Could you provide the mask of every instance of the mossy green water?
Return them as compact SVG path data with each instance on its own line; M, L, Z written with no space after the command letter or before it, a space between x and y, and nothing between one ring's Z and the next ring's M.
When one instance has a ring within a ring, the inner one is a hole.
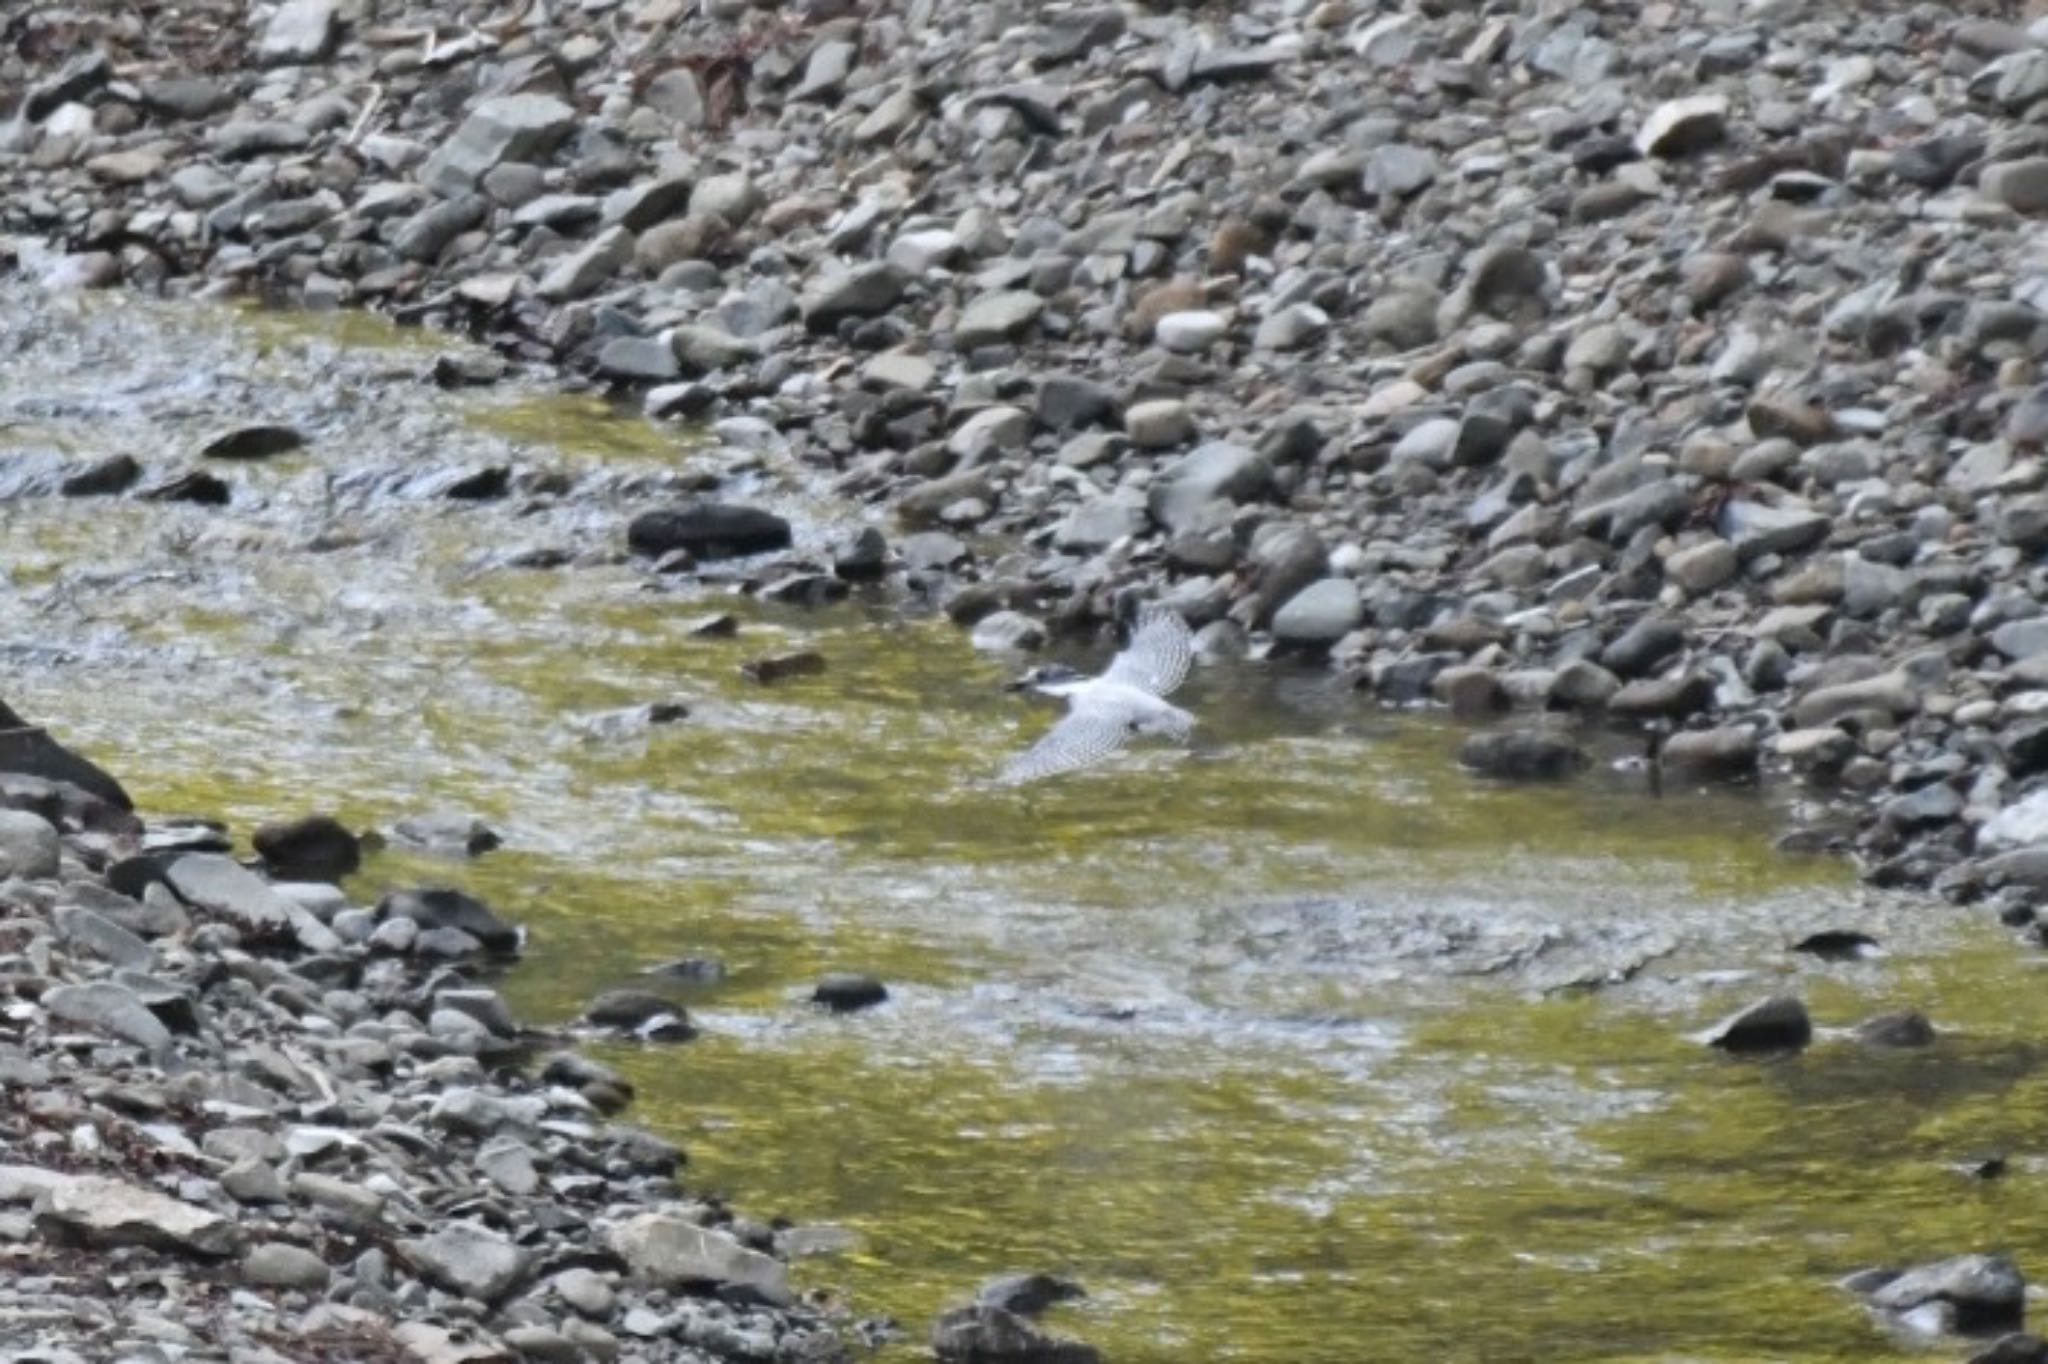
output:
M530 925L532 950L503 986L524 1014L552 1023L665 958L717 958L723 980L673 989L705 1032L681 1048L597 1047L639 1087L635 1116L691 1150L689 1182L756 1214L847 1225L860 1247L800 1266L799 1281L912 1327L996 1271L1038 1267L1081 1278L1092 1298L1057 1317L1120 1360L1873 1359L1893 1347L1830 1282L1848 1269L1985 1247L2048 1260L2048 1182L2026 1159L2046 1142L2038 976L2000 933L1954 912L1863 897L1837 864L1772 853L1785 813L1753 795L1674 792L1659 800L1604 768L1568 788L1493 787L1455 770L1453 728L1375 711L1315 672L1204 670L1186 698L1204 722L1195 753L1142 748L1100 771L1017 792L984 780L1050 720L950 626L870 601L809 613L710 590L652 591L622 566L553 574L478 568L511 535L591 536L588 513L401 506L375 511L361 546L306 551L293 491L322 469L385 457L390 432L430 431L436 455L487 457L508 441L575 459L688 459L684 443L590 403L508 394L471 406L420 389L357 448L339 419L295 468L249 472L249 495L225 511L52 503L14 509L6 604L40 651L7 698L119 771L150 809L258 820L323 807L365 826L438 805L476 811L502 829L508 847L470 865L380 857L352 890L433 877L458 879ZM1782 988L1802 993L1828 1025L1906 1004L1928 1010L1944 1036L1925 1052L1879 1052L1835 1036L1777 1063L1729 1062L1687 1037L1728 1007ZM841 1019L804 1004L809 982L832 968L874 970L893 990L887 1006ZM1810 930L1866 927L1893 949L1882 961L1825 966L1785 950ZM819 649L828 670L765 688L741 678L743 659L796 646ZM360 337L269 341L278 368L346 363ZM667 698L691 707L682 723L646 729L608 714ZM2018 1156L2005 1181L1968 1180L1954 1165L1996 1151ZM71 448L96 449L98 415L54 422ZM711 611L739 617L735 639L692 633ZM454 416L409 426L408 406L455 403Z

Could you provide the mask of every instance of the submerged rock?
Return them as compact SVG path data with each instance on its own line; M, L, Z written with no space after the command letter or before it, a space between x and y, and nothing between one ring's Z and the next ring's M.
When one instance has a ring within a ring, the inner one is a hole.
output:
M1872 1046L1891 1048L1917 1048L1931 1045L1936 1039L1936 1030L1924 1015L1913 1009L1875 1015L1858 1024L1855 1030L1856 1039Z
M888 1000L889 992L881 980L871 975L841 972L834 972L821 977L811 993L811 1001L834 1012L852 1012L872 1007Z
M277 425L256 425L228 431L210 440L200 451L201 457L237 461L252 461L266 459L301 448L306 444L305 437L293 427Z
M1458 758L1461 765L1481 775L1509 780L1552 781L1572 776L1587 766L1589 760L1583 750L1565 736L1534 730L1507 730L1473 735L1462 743Z
M594 1027L627 1034L647 1041L685 1041L697 1035L683 1007L654 992L631 989L615 989L600 994L585 1008L584 1021Z
M980 1302L943 1312L934 1323L931 1338L933 1353L942 1364L1099 1364L1101 1353L1089 1344L1044 1333L1022 1317L999 1306Z
M761 683L772 683L791 678L821 674L826 670L826 658L815 650L800 650L747 660L740 665L741 674L750 680Z
M476 857L502 846L503 838L477 816L457 812L437 811L400 819L390 830L390 839L398 846L439 856Z

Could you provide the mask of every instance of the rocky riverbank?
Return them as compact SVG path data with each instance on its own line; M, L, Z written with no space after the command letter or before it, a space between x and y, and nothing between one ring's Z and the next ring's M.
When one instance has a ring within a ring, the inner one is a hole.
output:
M868 1325L793 1292L784 1259L801 1230L750 1223L677 1191L683 1153L668 1142L608 1119L632 1100L632 1085L556 1039L523 1028L487 982L519 953L523 934L480 902L452 890L403 890L357 907L328 881L274 879L233 858L226 830L196 822L142 825L113 779L10 714L0 796L0 963L8 1001L1 1029L0 1246L10 1270L0 1293L0 1342L11 1359L376 1360L843 1360ZM358 840L330 820L308 819L257 831L261 871L317 879L354 870Z
M849 576L906 571L996 645L1098 624L1137 594L1162 595L1204 628L1205 647L1324 657L1382 700L1673 730L1659 761L1680 782L1796 772L1844 812L1804 838L1854 844L1877 879L2027 897L2048 881L2048 811L2028 785L2047 761L2048 635L2037 556L2048 543L2038 214L2048 210L2048 26L2004 5L1522 6L1485 14L1425 4L974 6L649 0L507 7L396 0L193 3L145 10L35 5L0 28L0 227L59 249L36 267L49 285L246 292L305 306L363 305L473 333L696 420L728 444L782 446L846 493L893 509L912 538L801 556L790 593L831 593ZM467 362L443 382L490 382L491 367Z

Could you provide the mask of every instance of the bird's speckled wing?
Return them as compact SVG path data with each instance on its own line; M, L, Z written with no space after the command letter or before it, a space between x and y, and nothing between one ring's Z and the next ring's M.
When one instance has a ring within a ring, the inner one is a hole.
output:
M1127 647L1112 661L1102 680L1126 684L1162 698L1170 694L1184 682L1193 661L1192 636L1186 624L1176 613L1151 603L1139 610L1136 629Z
M1112 755L1122 748L1130 732L1127 720L1082 707L1070 711L1030 749L1009 763L999 779L1006 784L1022 783L1087 767Z

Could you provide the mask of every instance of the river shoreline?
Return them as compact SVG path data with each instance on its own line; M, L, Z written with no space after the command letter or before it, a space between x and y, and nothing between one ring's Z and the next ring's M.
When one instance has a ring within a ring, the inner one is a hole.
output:
M712 473L616 485L594 560L716 578L733 546L764 552L733 574L786 602L833 600L877 579L942 609L1004 658L1061 638L1106 638L1140 599L1165 599L1200 628L1204 652L1326 667L1377 704L1438 706L1486 730L1464 759L1492 777L1567 779L1610 731L1649 737L1667 789L1768 780L1801 786L1799 845L1848 850L1869 881L1991 903L2021 929L2048 883L2048 632L2040 572L2047 323L2026 258L2046 166L2026 121L2044 95L2042 34L1999 13L1862 17L1791 5L1772 33L1656 8L1500 17L1270 3L1232 13L1112 6L946 19L931 6L596 6L622 21L598 35L535 12L471 23L456 7L297 0L271 9L189 6L186 25L26 16L0 71L0 231L41 245L10 258L42 289L115 288L374 310L478 338L496 355L708 432ZM805 1313L655 1296L593 1314L535 1288L561 1248L462 1248L516 1269L509 1288L461 1279L420 1248L349 1270L373 1293L510 1292L568 1344L652 1310L676 1352L737 1331L771 1354L833 1335ZM430 1053L490 1044L486 1001L440 1007L419 971L393 970L390 1001L414 1019L386 1048L419 1061L406 1103L451 1077L501 1106L533 1095ZM223 469L283 452L287 437L249 426L234 447L137 469L67 467L43 493L199 501L233 495ZM765 453L870 510L876 524L808 542L733 510ZM611 1212L658 1207L664 1182L632 1137L593 1136L549 1158L623 1172L588 1193ZM155 1044L157 1036L107 985L120 964L35 933L31 993L82 987ZM86 885L110 852L85 809L51 809L67 830L66 884ZM287 1193L277 1243L324 1254L331 1209ZM451 391L506 382L503 360L465 350L428 371ZM280 984L224 936L202 943L255 998ZM464 501L532 489L473 469L422 494ZM212 983L215 964L111 938L131 958ZM716 1254L770 1281L759 1227ZM71 1045L33 1016L23 1074ZM708 493L723 507L708 530L660 518ZM187 992L124 985L160 1023ZM58 1182L20 1178L14 1205L62 1204ZM30 893L17 923L57 910Z
M1822 7L1790 7L1784 36L1659 13L1499 18L1268 4L1230 20L1205 10L1061 9L1007 31L996 14L944 20L929 6L600 5L618 21L598 34L528 13L468 24L458 7L299 0L249 15L215 4L157 28L97 15L21 17L4 84L0 229L53 242L45 285L252 295L429 320L706 426L722 447L775 450L923 540L865 537L792 564L784 591L836 594L848 578L902 574L994 646L1102 631L1142 598L1163 598L1202 629L1205 649L1321 659L1381 702L1437 704L1484 722L1554 721L1655 732L1672 782L1796 778L1826 802L1828 830L1877 882L1997 896L2013 915L2048 878L2048 824L2030 794L2040 727L2036 356L2047 333L2020 260L2034 209L2022 125L2041 51L2034 29L1986 16L1893 14L1868 34ZM1483 748L1467 756L1511 771L1569 772L1568 756ZM501 371L479 357L438 367L443 384L493 383ZM1333 136L1265 119L1306 98ZM144 489L159 496L213 496L199 472ZM655 535L631 543L649 556L713 542ZM1360 103L1339 97L1348 72L1379 87ZM1026 554L980 557L983 538Z

